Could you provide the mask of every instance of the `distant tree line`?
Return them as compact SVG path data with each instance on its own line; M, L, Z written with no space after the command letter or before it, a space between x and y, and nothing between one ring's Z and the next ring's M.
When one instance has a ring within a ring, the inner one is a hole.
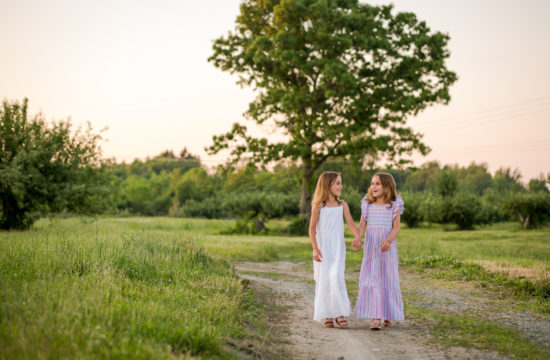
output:
M110 196L115 214L160 215L213 218L256 218L260 216L267 218L295 217L299 214L301 189L301 168L295 164L279 165L270 170L247 168L238 169L220 166L215 172L208 172L200 163L198 157L180 158L165 153L145 161L137 160L130 164L115 164L108 170L112 177L113 191ZM501 221L520 220L526 228L539 226L550 218L550 203L549 178L541 176L530 180L525 187L521 182L521 174L516 170L501 168L491 175L486 164L472 164L465 167L446 165L442 166L437 162L429 162L419 167L411 167L399 170L391 169L361 169L361 164L355 164L342 160L331 160L322 165L316 172L315 176L326 170L340 171L345 186L341 197L348 202L353 216L358 219L360 215L360 202L368 188L372 175L378 171L389 171L396 180L399 192L403 195L407 209L402 219L410 228L425 223L455 223L459 229L471 229L475 225L488 224Z
M307 227L307 216L299 216L302 191L303 170L298 163L290 161L268 170L245 166L239 169L227 164L209 172L201 163L199 157L191 154L185 147L177 156L170 150L153 157L128 163L119 163L101 158L101 136L88 129L73 129L69 121L47 123L41 114L31 117L27 116L27 99L21 103L4 101L0 110L0 229L26 229L41 216L49 214L92 214L224 218L238 218L254 222L259 219L282 218L294 218L288 230L292 233L303 233ZM380 170L392 173L406 204L403 220L410 228L426 223L453 223L460 229L470 229L475 226L501 221L518 220L526 228L537 227L550 220L550 174L533 179L522 185L520 172L508 168L498 169L493 176L485 164L474 164L464 167L428 162L421 166L401 169L377 169L370 162L366 171L361 162L342 159L328 159L314 171L313 178L317 178L321 172L329 170L341 172L344 186L342 197L349 205L352 214L357 221L360 215L360 202L367 190L373 174Z

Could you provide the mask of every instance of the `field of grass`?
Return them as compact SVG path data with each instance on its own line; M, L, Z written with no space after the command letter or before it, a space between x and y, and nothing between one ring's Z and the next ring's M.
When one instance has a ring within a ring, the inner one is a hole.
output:
M0 232L0 359L76 358L165 359L174 358L242 358L238 344L251 333L246 328L255 326L260 332L263 325L258 319L258 308L251 291L244 288L227 261L221 258L214 258L189 239L188 233L172 230L146 230L140 227L141 218L122 222L116 219L82 222L78 218L51 221L43 220L30 232ZM170 222L165 218L159 223Z
M41 219L29 232L0 232L0 358L193 358L243 358L244 342L265 343L264 311L252 291L246 288L233 271L232 263L240 261L266 261L287 260L300 262L311 268L311 246L307 237L222 235L235 221L217 220L133 217L129 218L98 218ZM469 280L517 290L518 297L526 281L540 291L531 298L522 298L527 307L548 315L550 307L544 292L549 283L550 261L550 227L525 232L518 224L506 223L471 231L453 231L438 226L415 229L403 228L398 238L400 262L411 269L431 272L437 276ZM348 271L358 272L363 253L350 250L347 255ZM268 226L284 229L286 221L269 221ZM357 284L350 282L350 294ZM516 283L506 283L510 278Z

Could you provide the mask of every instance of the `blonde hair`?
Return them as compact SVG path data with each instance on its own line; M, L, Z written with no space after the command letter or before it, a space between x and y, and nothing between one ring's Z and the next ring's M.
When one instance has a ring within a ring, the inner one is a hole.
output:
M396 188L396 183L392 175L388 173L381 172L374 174L373 179L378 176L381 184L384 191L384 203L388 204L391 208L392 203L391 202L396 200L397 193ZM378 199L373 195L371 185L369 188L366 197L369 204L374 202Z
M338 172L327 171L322 173L319 178L317 182L312 202L312 206L321 204L325 205L327 200L329 200L330 188L336 180L340 175ZM336 200L339 204L340 202L337 195Z

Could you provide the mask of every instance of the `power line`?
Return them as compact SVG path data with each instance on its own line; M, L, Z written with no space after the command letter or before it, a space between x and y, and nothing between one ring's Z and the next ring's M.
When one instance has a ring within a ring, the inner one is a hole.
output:
M494 112L495 110L499 112L505 111L506 109L511 108L522 107L529 104L538 102L542 101L546 101L550 100L550 96L545 97L541 97L520 102L515 104L507 105L503 105L496 107L489 108L476 112L468 113L460 115L456 115L445 118L428 121L424 121L419 124L423 124L421 125L439 124L446 121L456 119L462 119L470 117L474 116L474 118L486 116L491 116L489 115L481 115L488 112Z
M475 118L467 119L459 119L462 121L445 122L441 122L437 124L432 124L423 130L427 131L439 128L443 126L447 126L482 123L485 122L482 120L490 120L496 118L500 119L503 117L515 116L519 116L527 114L532 112L536 110L549 110L550 103L544 104L535 105L529 108L525 109L508 110L501 113L490 114L485 116L480 116Z
M544 148L530 149L527 148L523 149L512 149L495 151L483 152L482 156L490 156L508 154L536 152L550 151L550 144ZM481 154L474 152L470 153L453 153L452 156L459 157L474 157L478 158ZM445 156L445 153L441 154Z
M539 110L517 114L513 114L509 116L505 116L498 118L494 119L490 119L486 121L479 121L471 123L450 125L450 126L446 128L436 129L433 131L429 131L430 134L445 132L451 130L455 130L459 129L466 128L478 125L484 125L510 119L512 119L529 115L533 115L547 111L549 109L539 109Z
M512 146L533 145L545 145L549 144L550 146L550 138L546 139L541 139L529 141L521 142L508 143L496 144L492 144L470 147L463 147L451 149L443 149L446 151L457 151L465 149L478 150L480 150L490 148L500 147L504 146L508 147Z

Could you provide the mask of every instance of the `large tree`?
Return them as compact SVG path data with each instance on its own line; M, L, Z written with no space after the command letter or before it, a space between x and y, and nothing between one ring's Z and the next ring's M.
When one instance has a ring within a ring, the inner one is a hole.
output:
M48 124L41 114L28 118L28 100L24 99L22 103L4 100L0 109L0 229L23 229L29 227L40 213L68 211L81 213L100 211L105 203L106 179L102 172L103 162L99 146L100 136L92 133L90 129L73 131L70 121L61 121Z
M416 114L431 104L449 102L449 86L457 79L456 74L446 68L448 36L439 32L431 32L425 22L419 21L413 13L394 13L391 6L372 6L353 0L245 0L241 4L235 30L215 40L213 47L214 53L209 59L218 68L239 75L239 84L254 88L258 96L249 106L246 115L258 124L274 124L286 137L286 141L273 141L248 135L246 127L236 122L228 133L213 137L213 144L206 149L212 154L230 148L232 160L264 165L284 159L298 160L302 168L302 186L301 213L309 213L313 172L328 159L340 157L354 161L362 161L366 155L375 156L384 155L393 163L404 163L402 155L417 150L424 154L429 150L421 141L421 135L406 126L407 117Z

